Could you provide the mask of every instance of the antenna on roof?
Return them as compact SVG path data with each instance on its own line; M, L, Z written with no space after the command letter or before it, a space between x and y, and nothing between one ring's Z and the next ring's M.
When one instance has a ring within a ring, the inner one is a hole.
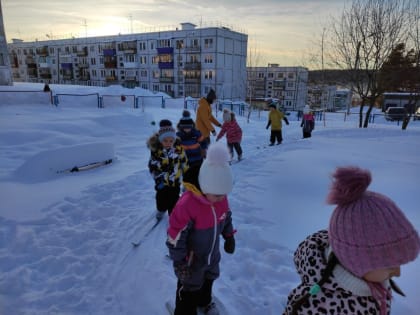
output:
M84 18L82 26L86 27L85 28L85 37L87 37L87 20L85 19Z

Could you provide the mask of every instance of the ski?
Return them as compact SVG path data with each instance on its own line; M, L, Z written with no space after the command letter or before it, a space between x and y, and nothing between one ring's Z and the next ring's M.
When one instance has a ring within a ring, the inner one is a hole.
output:
M233 165L239 163L245 159L243 158L239 159L241 160L234 160L230 161L230 165Z
M95 162L80 166L76 166L66 169L57 171L58 174L63 173L71 173L76 172L89 170L112 163L113 160L112 159L108 159L100 162Z
M174 313L174 307L172 302L168 301L165 304L167 310L169 314L169 315L173 315Z
M135 248L141 245L151 233L158 225L162 220L162 218L158 219L156 219L156 221L153 225L143 236L140 240L136 242L132 242L133 247Z

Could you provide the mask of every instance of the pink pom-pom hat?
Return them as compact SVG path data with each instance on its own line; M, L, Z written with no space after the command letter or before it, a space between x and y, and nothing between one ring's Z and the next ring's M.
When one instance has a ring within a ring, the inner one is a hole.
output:
M333 175L334 182L327 198L328 203L337 205L330 219L329 226L329 238L332 249L341 264L356 276L363 277L366 273L377 269L398 267L415 259L418 255L420 248L419 234L403 213L393 201L384 195L366 190L372 180L370 172L356 167L343 167L337 169Z

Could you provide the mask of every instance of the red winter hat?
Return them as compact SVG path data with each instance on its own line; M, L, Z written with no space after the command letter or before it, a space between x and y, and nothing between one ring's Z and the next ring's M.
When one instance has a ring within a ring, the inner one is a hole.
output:
M327 198L328 203L337 205L333 212L329 225L329 238L332 249L341 264L348 270L358 277L362 277L369 271L385 268L398 267L413 260L418 256L420 248L420 239L417 231L394 202L384 195L366 190L371 181L371 175L369 171L354 167L343 167L337 169L333 175L334 182Z

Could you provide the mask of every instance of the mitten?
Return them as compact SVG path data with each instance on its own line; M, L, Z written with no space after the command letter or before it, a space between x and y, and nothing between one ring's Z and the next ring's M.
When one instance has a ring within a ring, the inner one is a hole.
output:
M174 270L177 277L181 282L183 282L191 278L192 274L192 272L190 266L188 266L188 264L183 262L179 262L174 264Z
M235 240L233 236L229 236L231 237L226 238L224 244L224 249L226 253L233 254L235 250Z
M213 136L217 136L215 135L217 134L215 130L212 130L211 132Z
M289 122L287 118L285 117L284 116L284 120L287 126L288 124L289 126Z
M164 187L165 186L163 182L160 182L156 184L155 187L156 190L162 190Z

